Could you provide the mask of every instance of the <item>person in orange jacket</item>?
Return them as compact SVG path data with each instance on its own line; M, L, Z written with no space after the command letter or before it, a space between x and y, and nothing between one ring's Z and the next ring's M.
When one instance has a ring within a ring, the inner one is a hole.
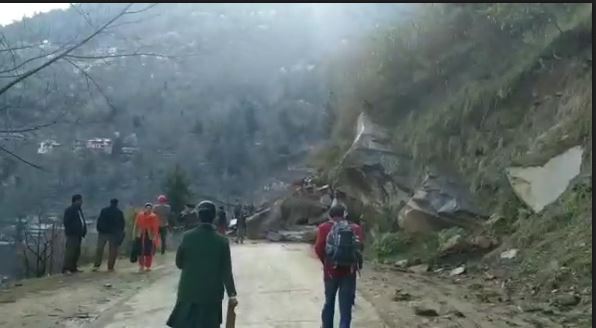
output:
M147 271L147 272L151 270L152 261L156 250L160 244L160 234L159 229L160 223L159 219L155 213L153 213L153 205L150 203L146 203L143 211L138 213L135 220L135 236L140 242L140 253L138 258L139 266L139 272Z

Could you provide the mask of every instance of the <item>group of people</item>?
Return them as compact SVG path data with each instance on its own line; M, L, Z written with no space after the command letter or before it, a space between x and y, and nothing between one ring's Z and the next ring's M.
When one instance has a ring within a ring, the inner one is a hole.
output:
M159 248L163 255L167 249L167 237L172 216L172 210L165 195L157 196L157 204L146 203L143 209L135 214L132 232L133 246L131 258L139 262L139 271L150 271L152 266L153 258ZM112 273L121 246L125 238L125 220L123 212L118 207L118 199L112 199L109 206L102 209L98 217L96 227L98 235L93 271L98 271L102 263L105 248L108 244L108 271ZM78 264L81 253L81 244L87 233L87 223L82 209L83 199L82 194L72 195L72 204L65 211L63 221L66 241L63 273L68 274L80 272ZM185 209L181 212L178 220L187 231L193 229L201 225L196 208L191 204L186 204ZM246 232L246 212L239 203L234 210L234 216L237 220L237 243L243 243ZM229 224L224 207L220 205L215 224L219 233L225 235L227 231Z
M238 304L233 272L230 245L223 229L228 223L222 207L218 210L211 201L202 201L194 210L197 220L196 226L185 234L176 254L175 264L181 271L176 304L166 324L172 328L200 327L215 328L220 326L223 320L222 301L226 292L229 300L229 306L234 306ZM352 309L355 303L356 287L356 280L363 263L364 235L362 227L354 220L350 220L346 208L343 204L334 202L328 212L329 220L318 227L314 250L323 265L323 276L325 300L321 316L323 328L333 328L335 304L338 298L340 314L340 328L349 328L352 320ZM157 205L147 203L142 211L135 218L134 236L140 246L138 259L140 271L150 271L153 257L158 247L165 253L167 218L171 210L164 195L160 196ZM124 239L124 217L122 211L118 209L118 199L112 199L109 206L102 210L97 222L98 238L98 246L94 268L100 268L104 244L109 243L108 270L113 271L118 248ZM64 271L69 273L78 272L77 263L80 252L81 240L86 236L86 224L82 209L82 195L74 195L72 199L72 205L65 210L64 219L66 238L66 246ZM237 218L245 217L239 209L234 213ZM238 230L247 228L238 221Z
M150 203L145 204L144 210L137 214L134 220L132 236L139 241L141 246L138 250L138 260L141 271L150 271L152 259L157 248L161 245L161 253L164 254L166 250L166 239L168 227L168 218L172 210L167 203L166 196L158 196L158 204L154 205ZM118 207L118 199L112 199L109 206L102 209L96 223L97 234L97 245L94 263L93 271L98 271L101 265L106 244L108 244L108 271L113 272L119 249L125 238L125 220L123 212ZM80 272L78 264L81 253L82 240L87 236L87 223L82 209L83 197L78 193L72 197L72 204L65 210L63 220L66 241L65 245L63 273L68 274Z

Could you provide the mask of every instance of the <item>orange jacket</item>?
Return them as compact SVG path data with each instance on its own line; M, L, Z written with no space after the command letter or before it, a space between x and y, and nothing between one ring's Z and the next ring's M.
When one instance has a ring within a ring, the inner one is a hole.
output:
M137 214L135 221L135 232L136 237L142 237L146 231L150 238L156 246L159 246L160 241L159 232L159 218L153 212L147 213L144 211L142 211Z

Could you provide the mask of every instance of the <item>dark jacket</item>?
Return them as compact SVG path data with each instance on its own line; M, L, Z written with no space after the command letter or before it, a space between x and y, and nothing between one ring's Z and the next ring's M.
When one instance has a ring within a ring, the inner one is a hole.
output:
M178 302L197 304L221 304L224 296L224 286L228 296L235 296L236 292L232 270L230 247L228 239L218 234L212 225L202 224L200 226L186 233L176 255L176 266L182 270L178 290Z
M72 205L66 209L64 213L63 222L66 236L75 237L85 237L87 230L84 217L82 210L79 206Z
M237 227L240 229L246 229L247 227L247 222L246 224L247 217L245 215L241 215L237 220Z
M223 227L227 227L228 225L228 223L225 211L219 211L218 214L217 226Z
M108 234L123 233L125 226L125 222L123 213L118 207L114 206L109 206L102 209L98 218L96 227L98 232Z

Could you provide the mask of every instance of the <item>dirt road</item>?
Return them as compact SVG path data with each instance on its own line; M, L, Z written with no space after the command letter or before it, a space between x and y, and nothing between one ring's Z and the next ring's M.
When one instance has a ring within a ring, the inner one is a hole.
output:
M121 263L121 270L115 276L104 273L85 273L77 277L55 277L46 279L47 289L39 291L24 291L13 303L0 304L0 327L69 327L110 328L163 327L175 300L179 271L173 266L173 253L164 258L158 258L157 268L151 274L137 274L133 265ZM237 327L282 328L319 327L320 308L323 302L320 264L313 257L309 246L296 244L247 244L233 247L232 254L240 304L237 310ZM358 295L354 315L354 327L378 328L385 327L370 303Z
M484 280L473 275L452 277L423 272L399 272L390 267L380 267L369 264L359 282L359 288L354 315L353 328L418 327L504 328L509 327L587 327L592 325L577 324L582 320L591 323L591 307L578 307L561 311L546 304L536 304L520 299L509 299L499 279ZM86 273L71 277L56 276L23 281L23 285L0 293L0 327L45 328L108 328L163 327L175 300L179 272L173 265L173 254L157 257L154 272L147 274L136 273L136 267L124 260L119 263L117 274ZM232 247L232 255L240 305L237 310L237 327L282 328L319 328L320 309L323 302L320 265L307 245L255 243ZM592 304L585 295L586 304Z

